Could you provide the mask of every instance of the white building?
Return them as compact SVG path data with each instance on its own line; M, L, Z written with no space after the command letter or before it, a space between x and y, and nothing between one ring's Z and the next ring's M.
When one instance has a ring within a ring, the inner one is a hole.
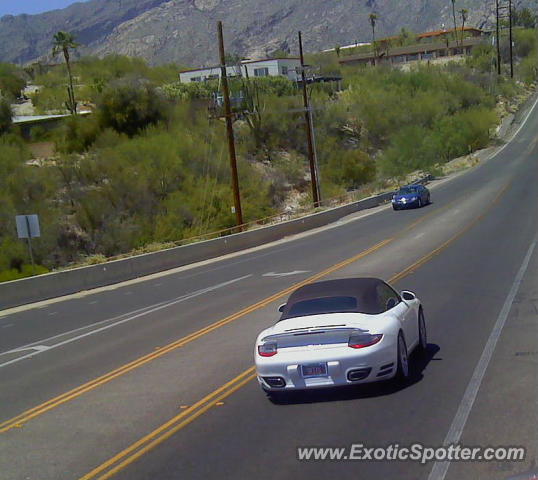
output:
M251 78L271 76L282 76L287 78L292 81L297 81L300 77L300 59L295 57L290 57L286 58L279 58L256 60L250 60L242 61L240 65L226 66L227 77L241 76ZM187 70L180 72L180 79L181 83L201 82L220 78L221 74L221 70L220 66L215 66L191 70Z

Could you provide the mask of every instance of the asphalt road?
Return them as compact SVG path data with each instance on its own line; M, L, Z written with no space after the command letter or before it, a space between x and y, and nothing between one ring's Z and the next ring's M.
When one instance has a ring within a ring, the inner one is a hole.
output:
M483 478L504 479L537 466L537 377L538 259L533 247L538 229L538 107L515 138L491 160L432 189L433 204L421 209L396 212L384 207L352 216L331 226L241 254L125 284L37 305L0 312L0 479L123 478L127 479L288 478L345 478L450 479ZM388 384L294 395L280 404L269 401L252 379L253 343L258 332L276 319L276 309L293 286L312 277L327 278L372 275L392 280L398 288L416 291L425 306L430 342L426 359L416 358L412 381L404 389ZM297 461L297 446L344 447L360 443L373 447L391 444L439 446L447 439L473 446L523 445L527 454L523 462L467 462L447 464L377 461Z

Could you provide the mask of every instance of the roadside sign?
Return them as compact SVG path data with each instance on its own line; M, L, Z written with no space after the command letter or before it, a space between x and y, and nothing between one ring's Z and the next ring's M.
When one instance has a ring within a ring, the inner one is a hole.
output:
M39 219L38 215L16 215L16 221L18 238L21 239L36 238L40 237L40 230Z
M27 239L30 258L32 265L33 274L35 275L35 265L33 255L31 239L40 237L40 232L39 219L38 215L34 214L32 215L17 215L16 218L17 233L19 239Z

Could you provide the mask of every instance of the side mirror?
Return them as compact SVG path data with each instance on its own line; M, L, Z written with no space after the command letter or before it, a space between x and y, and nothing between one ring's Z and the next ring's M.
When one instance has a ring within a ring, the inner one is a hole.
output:
M406 301L412 301L416 299L416 295L412 292L403 290L401 293L402 298Z
M283 304L278 307L278 311L281 313L283 312L286 306L286 304Z

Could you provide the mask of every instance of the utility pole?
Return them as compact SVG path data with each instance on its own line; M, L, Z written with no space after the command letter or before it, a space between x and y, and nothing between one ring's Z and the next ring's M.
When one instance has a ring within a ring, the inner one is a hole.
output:
M305 69L302 40L302 35L299 30L298 34L301 68L301 73L303 96L305 114L307 141L308 152L310 168L312 188L312 192L314 207L318 207L320 204L320 195L318 181L316 152L314 147L312 114L309 102L308 94L307 90Z
M510 74L512 79L514 76L514 72L513 51L513 27L512 6L512 0L509 0L509 31L510 53Z
M225 117L227 132L232 181L232 185L234 198L234 206L236 217L236 223L241 231L243 223L242 211L240 195L235 144L233 129L233 124L228 85L226 67L222 22L220 20L217 25L218 29L219 50L221 69L221 77L224 101L225 113Z
M496 32L497 54L497 71L498 75L501 75L501 62L500 41L500 25L499 4L499 0L496 0Z

